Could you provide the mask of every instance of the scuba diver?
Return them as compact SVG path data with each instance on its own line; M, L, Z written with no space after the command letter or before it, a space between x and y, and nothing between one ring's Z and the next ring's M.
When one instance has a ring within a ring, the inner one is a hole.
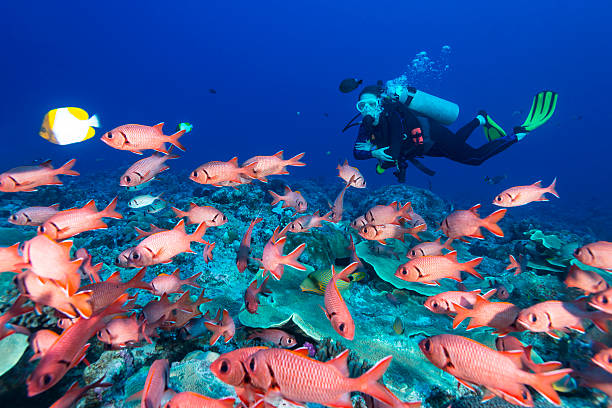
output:
M530 112L523 125L513 128L513 134L509 135L484 111L479 111L476 117L454 133L446 127L457 119L460 108L455 104L411 87L399 86L383 87L380 80L377 85L366 86L359 95L357 106L359 113L344 127L343 132L353 126L359 125L359 132L354 147L354 157L359 160L374 158L378 160L376 170L380 175L387 169L395 167L395 174L399 182L404 182L408 162L430 176L436 173L425 166L417 159L425 156L436 157L445 157L460 163L476 166L505 150L550 119L556 107L557 93L550 91L539 92L534 98ZM476 149L465 142L478 126L482 126L488 142ZM364 116L361 123L352 123L360 115Z

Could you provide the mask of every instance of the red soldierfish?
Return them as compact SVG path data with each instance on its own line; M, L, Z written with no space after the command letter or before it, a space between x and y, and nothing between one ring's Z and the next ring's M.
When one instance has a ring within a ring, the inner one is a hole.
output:
M251 221L241 241L239 248L238 247L236 262L238 270L242 273L246 270L251 249L252 233L254 226L258 223L262 221L262 217L258 217Z
M266 288L266 284L269 278L269 276L264 279L259 288L257 279L253 280L247 289L245 293L244 298L245 306L247 311L252 314L256 314L259 306L258 294L266 296L272 292Z
M561 403L560 399L552 385L573 370L564 369L541 373L531 373L520 369L523 351L515 351L503 352L497 351L466 337L448 334L442 334L422 340L419 345L422 352L435 366L452 375L463 385L473 390L475 385L484 386L495 395L499 396L511 403L526 406L533 406L532 396L524 386L528 385L534 388L550 402L557 405Z
M40 226L47 220L58 212L59 204L55 204L47 207L29 207L20 210L8 217L8 222L16 225L31 226Z
M212 244L208 243L209 244L205 244L205 246L203 250L203 258L206 264L207 263L213 260L213 252L212 252L215 247L216 243L214 241Z
M428 297L424 303L425 307L434 313L441 314L447 314L456 313L455 305L459 305L465 308L472 308L476 302L481 290L477 289L472 291L449 291ZM495 294L496 290L493 289L481 295L484 299L488 299Z
M612 373L612 348L607 348L598 352L591 360L594 363L609 373Z
M454 249L451 245L453 239L447 239L442 245L441 241L441 237L432 242L426 242L420 243L414 246L405 256L411 259L422 256L443 255L442 249L446 249L452 252Z
M93 383L81 388L78 383L78 381L75 381L62 397L52 404L49 408L70 408L76 406L76 404L89 390L97 388L103 388L110 387L114 384L103 382L105 377L103 376L98 380Z
M467 210L458 210L448 215L442 223L440 228L448 238L458 238L467 242L463 237L468 237L480 239L484 239L480 229L482 226L498 237L504 237L503 232L497 224L504 216L507 210L503 209L496 211L485 218L481 219L478 214L478 210L480 207L480 203Z
M284 270L284 265L290 266L301 271L305 271L306 267L299 263L298 259L306 247L306 243L301 244L287 255L283 255L283 251L286 240L285 236L275 239L278 235L278 226L274 232L271 238L264 247L262 258L260 261L263 269L263 276L265 277L267 272L270 272L276 280L281 280Z
M339 279L347 282L351 282L349 275L356 271L359 264L355 262L350 264L337 274L335 271L335 267L333 264L331 267L332 278L326 287L324 294L324 300L325 306L324 311L332 326L337 333L348 340L354 340L355 325L349 310L337 287L337 282Z
M95 265L92 265L92 258L88 251L84 248L80 248L75 252L75 256L83 260L79 269L79 273L82 279L87 278L91 279L91 283L97 283L101 281L98 272L102 269L103 263L101 262Z
M233 408L235 403L235 399L231 397L220 399L215 399L193 392L183 392L175 394L172 398L163 408Z
M46 279L51 279L57 284L65 289L68 295L74 294L80 286L81 280L81 276L78 271L82 263L82 259L71 260L70 255L72 244L71 240L57 243L45 235L38 235L23 244L23 254L24 266L41 278Z
M612 272L612 242L600 241L588 244L575 250L574 255L579 261L587 265L607 270Z
M286 348L293 348L297 343L295 337L282 330L276 329L262 329L254 332L247 337L247 340L255 339L259 339L273 344L279 347Z
M123 282L118 271L113 273L107 280L101 282L88 285L81 287L82 291L90 292L91 295L89 300L94 314L111 304L121 295L129 289L136 289L151 290L151 285L144 281L146 268L142 268L133 278L126 282Z
M173 257L183 252L194 253L190 247L191 242L196 242L208 244L202 237L206 231L206 224L200 224L193 234L187 234L184 225L184 220L180 220L172 230L160 232L150 235L133 248L129 257L131 264L139 267L171 262Z
M197 288L201 287L196 283L201 274L201 273L194 274L190 277L183 280L180 279L180 269L177 268L171 275L162 273L157 276L152 280L150 285L153 289L152 293L156 296L161 296L164 294L183 293L179 291L183 285L188 285Z
M238 166L237 156L227 162L217 161L213 161L203 164L191 173L189 179L200 184L210 184L217 187L223 186L225 182L232 182L240 184L242 183L241 176L246 175L251 167L255 167L256 163L252 163L243 167Z
M257 179L263 182L267 182L267 176L274 175L285 175L290 173L286 170L286 166L305 166L306 164L299 161L306 153L301 153L287 160L283 160L283 152L282 150L271 156L255 156L245 161L242 166L244 167L248 167L247 175L253 179ZM255 166L249 166L254 162Z
M589 305L608 314L612 314L612 289L608 289L590 298Z
M150 336L156 335L156 330L148 328L146 320L137 320L136 315L128 316L118 316L113 319L102 329L97 334L98 340L111 346L115 349L123 348L130 345L136 344L144 340L151 344Z
M58 339L60 335L53 331L44 329L36 331L32 336L31 335L29 340L31 348L34 354L29 361L34 361L42 357Z
M11 306L4 314L0 315L0 340L1 340L15 333L19 333L29 335L30 331L26 328L21 326L10 324L10 320L21 315L32 312L35 308L31 307L23 307L27 299L24 295L20 295Z
M205 322L205 327L209 330L213 332L210 341L211 346L215 344L222 335L224 338L224 342L227 343L232 339L235 333L235 324L233 320L228 311L224 309L223 311L219 310L217 314L216 318L214 322Z
M65 210L59 212L51 217L38 228L38 233L46 235L55 240L63 240L71 237L83 232L98 229L103 229L107 228L107 224L102 221L102 218L111 218L120 219L124 217L115 210L117 202L117 197L115 197L104 210L98 212L94 200L89 201L84 207Z
M384 386L378 382L390 364L391 356L382 359L363 375L357 378L350 378L347 365L349 350L344 351L333 359L325 363L308 357L306 348L296 351L276 349L261 350L250 356L246 362L245 367L253 385L261 389L269 390L274 383L282 397L298 403L317 403L323 405L341 408L352 408L350 393L354 391L358 391L369 395L384 403L395 407L404 406L420 406L420 403L410 404L404 404Z
M273 199L270 205L274 206L279 202L283 201L282 208L292 208L298 213L302 213L306 211L307 207L307 203L300 191L292 191L289 186L285 186L285 190L284 195L280 195L271 190L267 191L272 195Z
M151 149L165 154L169 153L164 144L169 143L184 151L185 149L178 140L185 132L185 130L181 130L169 136L163 134L162 128L164 124L163 122L153 126L149 126L133 124L123 125L113 129L102 136L101 140L109 146L119 150L126 150L138 154L142 154L142 150Z
M162 408L169 399L174 395L173 391L168 389L169 377L170 372L169 361L166 359L154 361L150 367L145 383L144 387L142 391L141 408Z
M144 230L137 227L134 227L134 229L137 233L138 234L136 238L133 239L138 240L145 238L158 232L167 231L166 229L157 227L153 224L149 224L150 228L150 231L144 231Z
M411 203L409 202L400 207L399 202L395 201L388 205L376 205L367 211L364 216L367 222L372 225L395 224L399 224L399 220L402 219L410 220L411 218L409 214L412 210Z
M71 318L75 318L80 315L86 319L90 317L92 313L92 308L89 302L90 296L90 292L82 291L70 294L66 288L58 285L52 280L45 281L31 271L25 271L16 276L18 289L35 303L35 308L37 312L41 312L41 306L49 306Z
M343 200L346 190L349 186L348 182L342 189L339 193L334 202L333 205L328 203L331 210L330 221L334 223L338 223L342 220L343 208Z
M510 188L497 195L493 201L492 204L503 207L515 207L525 205L535 201L550 201L544 196L547 192L558 198L560 198L555 189L556 177L549 187L543 188L541 186L541 180L531 185L523 186L518 186Z
M430 285L438 285L438 280L446 278L461 281L461 272L464 271L482 280L483 278L474 268L482 262L483 258L479 257L464 263L457 262L457 253L454 251L441 256L433 256L417 257L398 267L395 276L403 280L410 282L418 282Z
M514 324L521 309L509 302L491 302L479 295L477 295L473 308L469 309L459 305L455 304L454 307L457 314L453 322L453 329L456 329L459 324L467 318L472 318L467 327L467 331L477 328L487 326L495 329L494 333L503 336L507 335L509 332L520 331Z
M151 180L160 173L169 169L165 162L170 159L175 159L179 157L175 155L168 155L156 153L151 156L140 160L136 162L126 170L120 179L119 185L125 187L134 187L145 183Z
M29 397L37 395L49 389L63 378L66 373L83 359L89 347L87 341L106 325L106 320L111 316L122 312L122 305L127 301L128 295L124 294L114 301L110 306L88 319L80 319L64 331L57 340L41 358L35 369L28 377L26 381Z
M400 225L394 224L389 224L377 225L367 224L359 229L359 235L363 238L369 240L375 240L384 245L386 245L386 239L397 239L404 242L404 234L411 234L415 239L420 240L418 233L424 231L427 225L423 224L413 228L406 228Z
M27 166L17 167L0 174L0 192L29 192L36 191L36 187L44 185L62 185L62 182L58 179L57 175L64 175L79 176L80 174L72 169L77 159L72 159L59 168L55 169L51 166L50 160L35 166Z
M187 217L188 221L187 224L199 224L203 223L208 227L215 227L223 225L228 221L227 217L219 210L211 206L198 206L191 201L189 211L182 211L174 207L172 209L176 215L176 217Z
M358 188L366 188L366 182L363 176L359 170L355 167L350 166L346 159L342 166L338 165L337 168L339 172L338 176L342 179L350 186Z
M351 220L350 226L354 229L358 231L364 226L368 224L365 218L365 216L360 216L358 217L352 221Z
M578 288L584 291L586 295L603 292L609 288L608 284L597 272L589 270L582 270L576 265L572 265L570 268L564 283L569 287L573 287Z
M0 247L0 272L20 272L24 262L23 256L20 253L19 248L20 244L17 243L9 247Z
M517 318L516 325L524 328L533 332L544 332L556 339L561 338L555 331L567 332L573 330L584 334L585 330L582 324L583 319L591 320L600 330L607 332L607 322L612 316L602 311L589 312L582 309L575 303L558 301L555 300L551 301L545 301L534 305L521 311Z
M331 212L328 213L322 216L321 217L318 210L312 215L305 215L298 218L294 220L283 229L280 234L283 235L288 231L295 233L299 233L306 232L311 229L317 227L322 227L321 221L333 222L330 220Z

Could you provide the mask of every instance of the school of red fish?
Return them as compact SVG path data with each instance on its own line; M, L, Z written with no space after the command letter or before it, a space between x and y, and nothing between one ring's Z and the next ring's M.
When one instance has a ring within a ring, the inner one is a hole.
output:
M149 232L136 228L140 243L122 252L114 263L121 268L139 268L135 276L123 281L118 271L103 281L99 277L101 263L95 264L85 248L73 252L72 236L107 227L105 219L122 220L115 197L101 212L93 200L79 208L60 210L57 205L24 208L9 216L8 222L16 225L37 227L38 234L30 240L0 249L0 271L16 272L15 282L21 294L0 318L0 340L15 333L29 334L34 360L40 360L26 380L28 396L36 396L57 384L70 370L85 360L92 337L115 348L135 347L157 336L159 330L169 331L192 327L195 318L203 318L205 328L212 332L210 344L233 339L237 326L226 308L202 316L199 306L210 301L202 291L195 302L186 286L200 290L201 272L182 279L180 269L158 275L150 282L143 281L148 266L172 262L179 253L193 253L192 243L203 244L202 255L207 262L212 261L215 244L204 240L207 229L224 225L229 218L214 207L191 204L188 209L171 208L180 221L169 231L152 225ZM486 390L484 401L496 397L521 406L534 406L529 386L555 405L561 402L553 384L573 371L558 362L533 363L531 349L507 334L529 330L557 338L571 331L585 333L585 321L606 332L612 316L612 289L598 273L572 266L565 281L568 287L580 288L589 297L577 302L550 300L521 309L511 303L490 300L498 288L482 294L479 290L442 292L425 300L424 306L432 312L451 316L453 329L469 318L468 330L489 326L499 335L496 350L460 335L444 334L426 338L419 343L420 351L433 364L473 391L479 386ZM326 363L312 358L307 348L299 348L295 337L279 329L254 331L249 337L269 342L276 347L244 347L224 354L211 364L211 371L222 381L234 387L237 397L218 400L190 392L176 393L168 387L170 361L157 359L150 367L143 391L130 398L141 400L141 408L169 408L277 406L282 400L299 405L313 403L342 408L352 407L351 392L361 392L395 408L420 406L420 402L403 402L380 381L393 358L385 357L356 379L348 375L348 349ZM272 202L294 210L293 221L274 230L258 259L251 256L251 236L261 217L250 221L236 255L236 268L243 274L249 261L255 258L263 272L263 281L253 280L243 296L246 311L257 314L260 296L271 292L266 286L269 279L282 280L285 266L306 271L298 258L307 249L304 243L285 253L287 233L300 234L342 220L344 194L351 188L366 188L366 182L359 170L346 162L337 168L344 185L327 214L304 214L309 207L303 195L287 186L283 195L270 191ZM438 285L443 278L462 282L462 271L483 280L477 269L482 257L460 262L452 245L453 240L484 239L482 228L501 238L504 234L498 223L508 211L502 208L483 218L475 207L451 212L439 226L448 239L419 243L406 253L408 260L397 268L396 278L426 285ZM120 178L119 186L136 186L149 181L168 168L167 159L177 159L165 145L186 149L178 140L185 131L164 136L161 123L154 126L122 125L102 135L101 140L113 148L140 154L145 150L155 150L152 156L135 162ZM269 176L288 174L287 166L304 166L302 153L285 160L282 151L270 156L256 156L239 165L238 160L204 162L188 176L193 182L228 188L257 181L266 182ZM349 224L361 238L386 244L391 238L403 241L407 234L420 241L419 233L427 229L424 219L410 205L394 202L374 206ZM325 288L321 313L340 336L351 342L359 328L339 289L340 281L350 281L352 273L363 267L352 246L353 262L341 269L331 265L331 279ZM15 168L0 174L0 192L31 192L44 185L61 185L60 175L78 176L74 159L56 169L49 163ZM546 200L546 192L558 197L555 180L546 189L537 184L513 187L497 195L492 203L498 206L513 207ZM30 312L40 313L43 305L57 310L61 334L48 329L30 333L28 329L11 323L11 319ZM612 272L612 243L600 241L576 249L574 256L584 264ZM602 346L593 358L590 370L601 370L601 375L581 373L583 384L604 389L602 378L612 375L612 349ZM82 388L76 382L52 407L71 407L90 389L113 386L102 378ZM158 298L141 307L136 305L137 293L134 289L149 291ZM510 253L508 269L518 276L524 267ZM197 224L193 233L186 232L186 224ZM170 301L173 294L181 295L175 302Z

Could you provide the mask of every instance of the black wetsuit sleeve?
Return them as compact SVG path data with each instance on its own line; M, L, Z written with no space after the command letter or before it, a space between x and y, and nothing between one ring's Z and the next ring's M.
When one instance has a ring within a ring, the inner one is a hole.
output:
M370 135L371 131L368 126L366 126L362 123L359 128L358 136L355 142L354 149L353 151L355 159L362 160L369 159L373 157L371 151L357 149L356 144L358 143L362 143L366 142L370 140Z

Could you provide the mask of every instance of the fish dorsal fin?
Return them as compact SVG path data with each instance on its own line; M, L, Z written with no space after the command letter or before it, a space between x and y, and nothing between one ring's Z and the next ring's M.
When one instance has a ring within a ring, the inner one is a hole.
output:
M232 164L236 166L238 165L238 161L237 156L236 156L231 159L230 159L228 163Z
M283 155L284 151L282 150L280 151L279 151L273 155L275 157L281 159L283 159Z
M444 255L443 256L443 257L453 261L457 262L457 251L452 251L448 253Z
M434 243L439 244L441 243L441 237L438 237L434 242Z
M473 293L474 293L478 295L479 294L481 290L479 289L475 289L468 292Z
M65 250L69 252L71 250L73 243L73 241L71 240L66 240L59 243L58 244Z
M55 203L57 204L54 204L48 207L54 209L56 210L59 209L60 204L59 203Z
M107 282L120 283L122 282L119 271L117 271L110 275L106 281Z
M198 207L197 204L193 203L195 202L190 202L190 209L192 209Z
M469 211L476 215L480 215L478 213L479 208L480 210L481 204L479 203L471 207L468 211Z
M286 184L284 188L285 194L286 195L292 192L291 188L288 186Z
M181 232L185 233L185 224L184 219L181 219L175 226L173 229L173 230L177 230Z
M320 215L320 213L318 209L313 215L314 216L319 217Z
M179 279L180 281L180 269L178 268L170 275L173 276Z
M537 187L541 187L541 185L542 181L540 180L532 184L532 186Z
M399 206L399 204L397 200L395 201L393 201L390 205L389 203L389 207L391 207L397 210Z
M89 201L81 208L91 210L97 212L97 208L95 203L95 199L94 201L93 199Z
M342 166L348 166L348 161L346 158Z
M524 350L512 350L508 351L500 351L498 352L512 360L513 363L518 367L522 367L522 360L521 360L524 353L525 353Z
M479 305L485 304L486 303L490 303L486 298L479 294L478 295L477 293L476 298L473 308L474 309Z
M286 236L282 236L282 237L278 239L278 240L274 242L274 245L284 245L286 241Z
M163 129L164 123L165 122L161 122L153 126L154 129L159 132L163 134L162 127Z
M340 371L343 376L349 377L348 362L349 350L347 349L335 357L331 360L330 360L325 363L334 367Z
M41 167L50 168L52 168L51 160L47 160L41 163L40 164Z
M300 347L300 348L293 350L289 350L293 353L302 357L309 357L309 349L305 347Z

